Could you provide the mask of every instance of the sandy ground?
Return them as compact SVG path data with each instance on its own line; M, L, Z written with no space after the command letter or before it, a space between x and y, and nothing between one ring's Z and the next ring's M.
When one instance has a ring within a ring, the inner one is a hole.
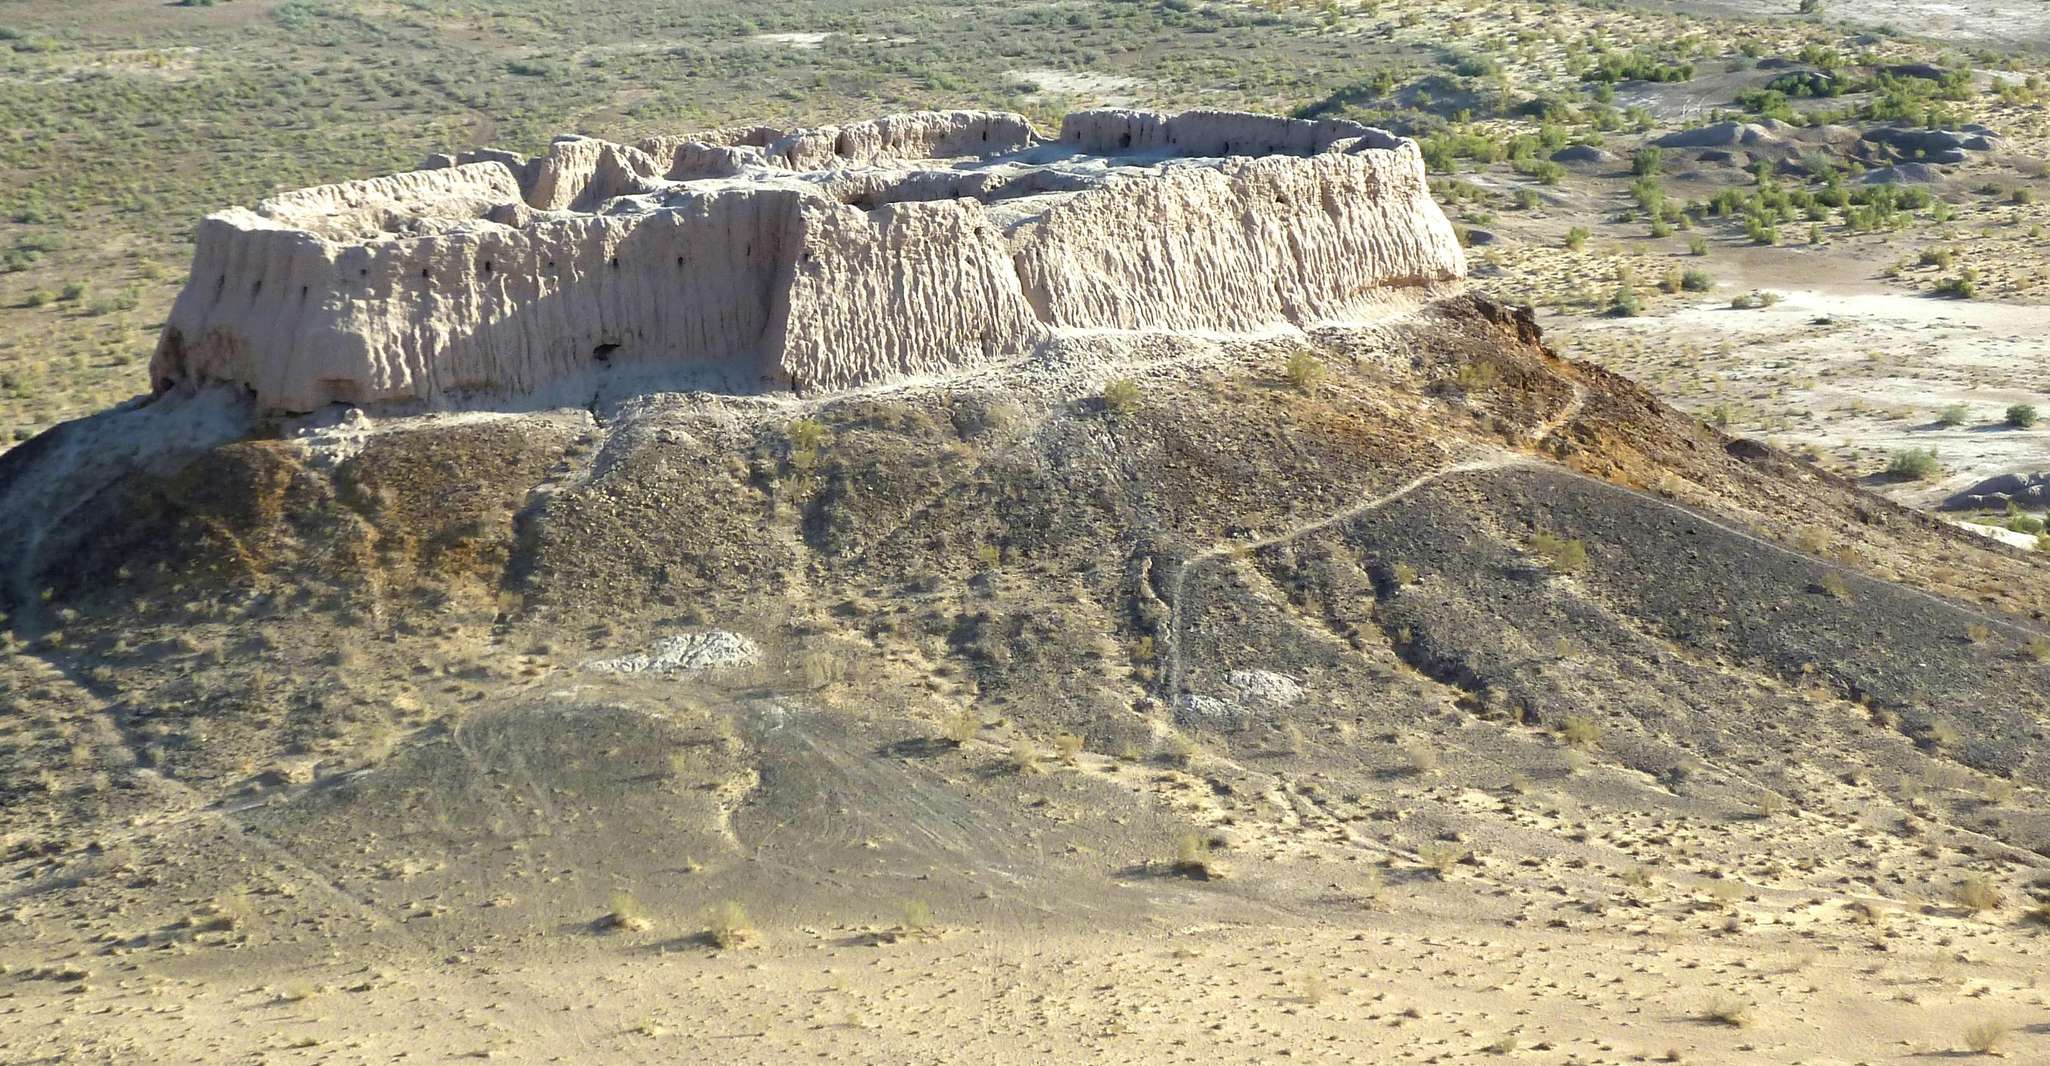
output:
M1642 901L1616 900L1618 920L1610 931L1544 932L1548 920L1582 924L1584 905L1562 900L1516 922L1417 924L1412 901L1360 916L1356 926L1225 924L1041 938L957 931L876 946L848 930L791 930L758 948L718 952L699 946L662 950L659 934L625 934L577 959L515 962L453 954L445 968L397 969L339 958L287 984L129 975L18 995L7 1007L13 1063L150 1062L380 1063L397 1061L646 1062L708 1056L712 1062L1312 1062L1791 1063L1915 1062L1966 1056L1967 1029L1983 1022L2005 1027L2006 1062L2037 1062L2050 1053L2041 938L2019 951L1993 946L1967 923L1947 923L1922 935L1875 931L1866 943L1831 931L1842 917L1816 909L1733 918L1744 930L1708 938L1685 928L1724 920L1674 918L1688 909L1651 888Z

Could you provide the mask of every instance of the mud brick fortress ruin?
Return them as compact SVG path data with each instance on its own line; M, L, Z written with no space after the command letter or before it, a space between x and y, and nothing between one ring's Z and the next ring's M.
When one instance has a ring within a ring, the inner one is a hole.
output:
M1394 292L1461 278L1466 262L1449 223L1430 198L1416 145L1362 125L1223 112L1093 111L1067 115L1056 140L1046 140L1019 114L926 111L819 129L734 128L626 145L567 137L533 160L492 149L430 160L420 171L293 192L207 218L199 232L192 276L170 315L151 369L158 392L213 382L243 385L267 411L306 412L327 404L432 404L471 395L528 395L605 372L671 370L734 390L828 390L1018 358L1061 336L1148 332L1242 333L1339 321Z

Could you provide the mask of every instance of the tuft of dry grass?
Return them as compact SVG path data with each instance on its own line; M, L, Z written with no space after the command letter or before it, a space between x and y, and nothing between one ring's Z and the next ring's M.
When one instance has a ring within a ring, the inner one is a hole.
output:
M1711 1002L1704 1011L1702 1016L1705 1021L1737 1028L1747 1028L1755 1022L1754 1008L1749 1004L1732 998L1723 998Z
M1967 1049L1979 1055L1990 1055L1996 1053L2012 1031L2012 1027L2004 1022L1996 1020L1986 1020L1974 1024L1966 1029L1964 1036Z
M1412 738L1402 745L1403 752L1412 772L1419 775L1428 775L1436 772L1440 765L1440 757L1436 749L1426 740L1419 738Z
M1962 908L1974 914L1998 909L2005 903L2002 893L1985 877L1975 875L1964 878L1951 892L1952 901Z
M758 932L741 904L734 900L725 900L713 906L708 913L706 939L715 946L722 949L731 949L746 946L757 938Z
M1457 866L1469 857L1470 851L1454 843L1441 841L1432 841L1419 848L1419 860L1441 880L1449 878Z
M905 902L900 927L906 935L925 935L936 929L933 914L929 905L921 900L913 899Z
M1589 715L1569 715L1563 721L1559 730L1560 738L1568 747L1584 751L1593 749L1600 746L1603 734L1602 726Z
M1170 866L1172 873L1198 880L1214 880L1223 878L1224 870L1212 854L1208 843L1198 833L1188 832L1176 837L1175 857Z
M610 910L603 921L608 929L625 932L642 932L652 928L653 923L641 905L630 893L623 891L614 894L610 901Z
M977 736L983 724L979 715L972 709L964 708L955 714L945 719L942 724L941 734L943 738L956 747L962 746Z

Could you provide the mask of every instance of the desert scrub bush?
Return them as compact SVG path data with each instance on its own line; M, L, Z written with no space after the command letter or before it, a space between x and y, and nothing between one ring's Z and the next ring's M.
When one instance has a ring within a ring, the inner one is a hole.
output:
M1663 153L1661 149L1654 147L1645 147L1637 150L1632 156L1632 174L1641 177L1653 175L1659 171Z
M1126 414L1136 409L1140 400L1140 390L1137 384L1128 378L1118 378L1107 382L1102 388L1099 398L1104 409L1113 414Z
M1965 300L1973 299L1976 295L1976 287L1978 279L1978 271L1971 269L1967 269L1959 274L1939 280L1932 289L1936 295Z
M1177 836L1175 843L1175 856L1169 868L1174 874L1199 880L1220 879L1223 875L1223 870L1212 854L1208 843L1199 833L1187 832Z
M955 747L961 747L977 736L982 726L980 716L972 709L964 708L942 721L940 736Z
M935 923L931 907L923 900L913 899L904 903L900 925L900 930L907 935L927 935L935 929Z
M1921 449L1910 448L1893 451L1884 473L1889 477L1899 480L1928 480L1937 477L1941 471L1939 457L1934 449Z
M1406 762L1412 773L1421 776L1433 774L1439 769L1441 760L1437 750L1428 741L1421 738L1412 738L1403 742L1402 751Z
M1734 309L1744 310L1770 307L1780 302L1782 298L1778 293L1764 290L1758 290L1738 295L1733 298L1730 306Z
M1696 236L1689 238L1688 243L1689 254L1696 257L1706 257L1709 253L1708 243L1704 237Z
M1975 1024L1967 1028L1964 1035L1965 1045L1967 1049L1978 1055L1991 1055L1998 1051L2011 1032L2011 1027L2006 1023L1995 1020L1987 1020Z
M1074 734L1063 733L1056 737L1054 743L1057 758L1065 765L1075 765L1084 746L1083 738Z
M818 465L821 449L829 435L827 428L820 422L810 419L797 419L785 427L788 463L793 471L801 472L810 471Z
M1736 1028L1746 1028L1753 1024L1755 1017L1751 1005L1732 998L1714 1000L1703 1010L1703 1020Z
M1636 288L1628 283L1618 288L1611 301L1610 314L1616 317L1636 317L1642 314L1643 308L1642 300Z
M718 948L729 949L745 946L757 937L758 932L742 905L737 901L728 899L715 905L707 912L705 939Z
M1825 574L1817 583L1816 587L1824 594L1834 599L1845 600L1850 597L1850 589L1847 582L1838 574L1833 572Z
M1577 251L1583 249L1591 235L1591 231L1585 226L1573 226L1568 231L1564 239L1564 245L1567 249Z
M1968 912L1976 914L1999 909L2004 903L2004 896L1992 882L1983 876L1973 875L1962 879L1951 891L1951 901Z
M1603 730L1599 723L1588 715L1569 715L1563 720L1558 731L1561 741L1569 747L1582 750L1588 750L1598 747L1602 741Z
M1430 841L1419 848L1418 855L1420 863L1441 880L1448 879L1459 864L1467 859L1469 851L1455 843L1446 841Z
M1681 287L1684 291L1693 292L1706 292L1711 290L1714 285L1713 277L1707 271L1697 268L1684 270L1681 276Z
M2035 406L2026 403L2013 405L2007 408L2003 420L2008 427L2029 429L2039 421L2039 415Z
M1938 423L1946 427L1955 427L1965 424L1969 419L1969 409L1963 405L1951 405L1944 408L1939 414L1937 418Z
M603 922L606 928L628 932L641 932L652 928L652 922L639 902L629 893L623 891L613 894L610 903L610 909Z
M1546 566L1556 573L1569 574L1582 569L1588 561L1588 554L1584 543L1577 538L1567 539L1546 531L1540 530L1534 534L1529 543L1529 550L1543 561Z
M1036 774L1042 771L1039 753L1029 739L1021 736L1014 739L1009 749L1009 760L1014 771L1021 774Z
M1472 394L1486 391L1494 387L1499 378L1499 373L1491 363L1475 361L1462 365L1452 379L1454 385L1462 394Z
M1298 350L1290 355L1285 365L1285 375L1291 386L1302 392L1313 392L1323 380L1327 372L1323 363L1313 354L1306 350Z

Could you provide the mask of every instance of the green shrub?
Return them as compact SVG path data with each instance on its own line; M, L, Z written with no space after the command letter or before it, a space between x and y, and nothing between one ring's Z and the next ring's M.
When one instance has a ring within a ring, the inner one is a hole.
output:
M1658 172L1662 158L1662 150L1656 147L1643 147L1634 153L1632 159L1632 170L1634 175L1641 177L1650 176Z
M1126 414L1136 409L1141 397L1139 386L1129 378L1118 378L1106 383L1100 394L1100 400L1105 410L1115 414Z
M1591 231L1587 227L1581 226L1575 226L1570 228L1565 238L1565 247L1571 250L1579 250L1583 248L1591 235Z
M1969 419L1969 410L1963 405L1952 405L1943 409L1937 419L1938 423L1950 428L1965 424Z
M1618 288L1612 300L1610 314L1619 317L1635 317L1641 314L1643 309L1642 300L1635 287L1627 283Z
M1714 284L1712 276L1706 271L1697 268L1686 270L1682 275L1681 286L1685 291L1694 292L1706 292L1712 289Z
M1584 543L1578 539L1567 539L1542 530L1534 534L1529 545L1530 550L1542 559L1549 568L1560 573L1571 573L1583 568L1589 559Z
M1968 269L1958 275L1942 279L1934 286L1934 292L1938 295L1967 300L1974 298L1976 294L1976 283L1978 275L1976 270Z
M2029 404L2016 404L2007 408L2004 420L2006 425L2016 428L2029 428L2036 424L2039 416L2036 408Z
M1285 374L1291 385L1299 390L1307 392L1313 391L1325 376L1326 370L1322 362L1308 350L1298 350L1290 355L1285 366Z
M1895 451L1891 455L1885 473L1890 477L1903 480L1928 480L1937 476L1942 468L1936 450L1910 448Z

